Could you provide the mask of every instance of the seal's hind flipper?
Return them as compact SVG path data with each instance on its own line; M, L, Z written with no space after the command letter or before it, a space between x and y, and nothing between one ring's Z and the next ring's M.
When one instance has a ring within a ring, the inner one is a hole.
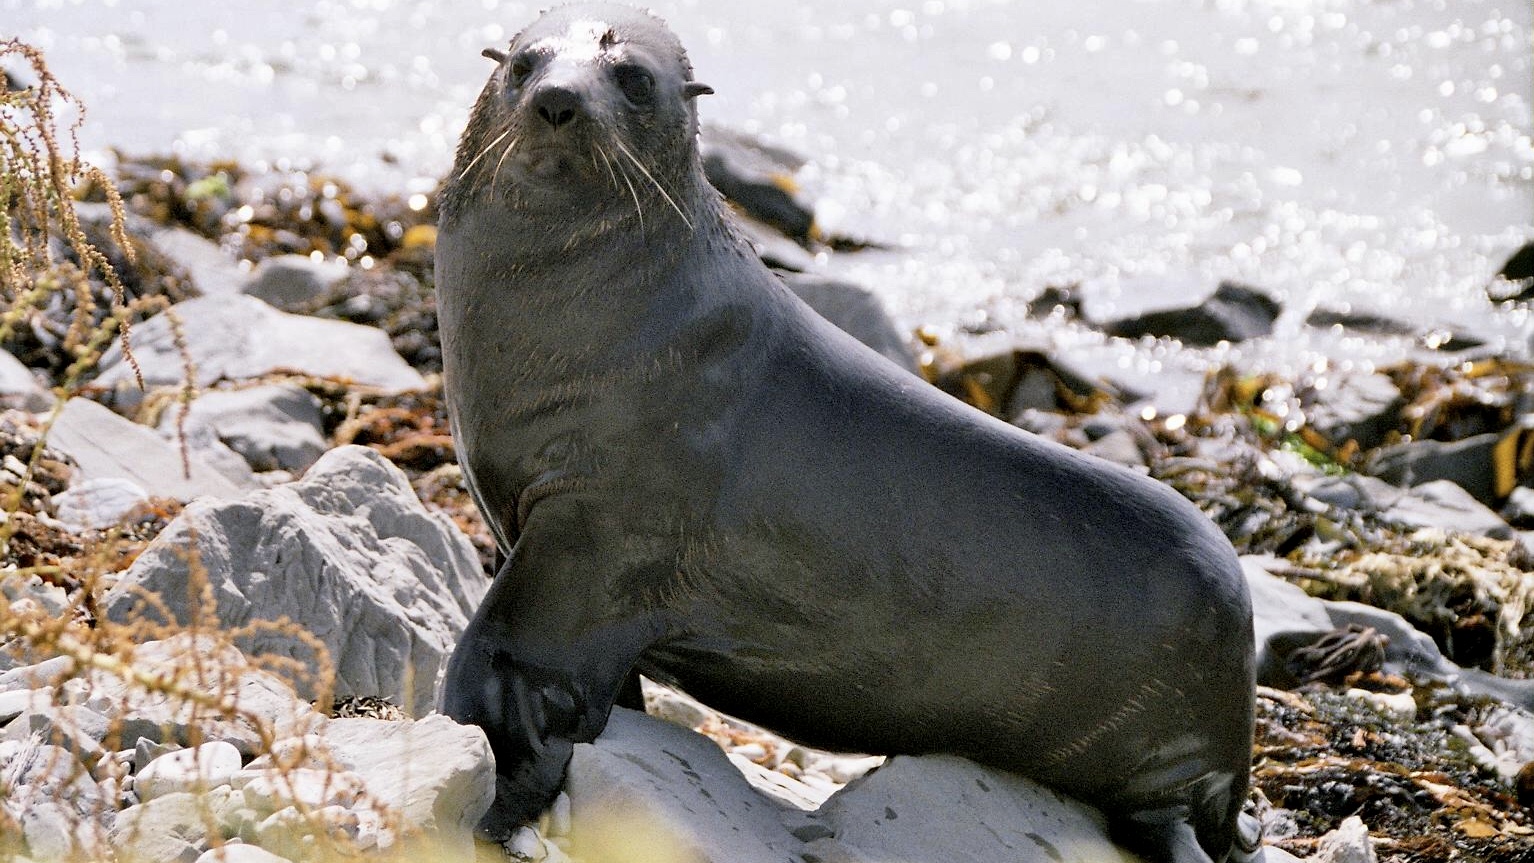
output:
M1264 826L1258 817L1248 812L1242 812L1237 819L1235 834L1235 844L1230 857L1231 863L1250 863L1263 860L1260 849Z
M1188 820L1186 806L1179 805L1162 809L1136 812L1125 818L1116 820L1110 826L1110 838L1149 863L1216 863L1200 844L1193 826Z

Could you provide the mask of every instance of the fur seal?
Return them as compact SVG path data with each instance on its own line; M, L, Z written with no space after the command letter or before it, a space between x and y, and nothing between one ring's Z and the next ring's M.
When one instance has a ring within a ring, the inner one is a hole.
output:
M658 18L623 6L579 5L553 9L515 37L477 101L442 194L436 273L448 399L461 465L506 558L451 660L441 706L452 718L484 727L497 757L498 796L480 831L497 839L540 812L558 791L574 743L595 739L633 669L678 686L711 705L816 747L877 753L952 753L1027 776L1099 806L1120 843L1154 861L1215 862L1250 851L1257 837L1240 815L1248 786L1253 714L1253 647L1249 597L1232 547L1209 520L1172 490L1135 473L1037 438L952 399L825 322L789 293L736 231L699 165L695 97L710 90L694 80L682 45Z

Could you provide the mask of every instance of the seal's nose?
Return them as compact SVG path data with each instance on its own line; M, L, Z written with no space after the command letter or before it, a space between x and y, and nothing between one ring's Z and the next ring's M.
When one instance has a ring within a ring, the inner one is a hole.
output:
M566 87L557 85L545 85L533 97L533 107L539 116L553 127L558 128L567 124L577 116L581 108L581 97L574 91Z

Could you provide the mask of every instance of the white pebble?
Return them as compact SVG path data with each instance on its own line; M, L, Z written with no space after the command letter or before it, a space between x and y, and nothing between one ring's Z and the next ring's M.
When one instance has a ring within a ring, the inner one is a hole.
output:
M864 775L874 768L883 764L885 759L880 756L869 756L860 758L833 758L826 771L830 779L839 784L844 784Z
M542 861L546 855L542 840L536 831L529 827L524 826L517 829L503 845L511 855L523 860Z
M22 689L0 693L0 726L9 723L25 711L45 709L51 702L51 693L45 689L30 690Z
M292 863L287 858L279 856L257 846L243 843L230 843L217 848L206 851L196 859L195 863Z
M228 784L242 764L240 753L232 744L224 741L213 741L191 749L182 749L162 755L147 764L134 778L133 789L140 799L145 801L173 792L192 792Z
M561 791L556 797L549 810L549 828L547 832L549 836L568 836L572 830L571 809L571 800L567 793Z
M737 746L731 751L735 754L754 762L759 762L766 757L767 753L766 748L760 743L753 742Z
M1406 721L1415 720L1417 709L1415 700L1410 692L1394 694L1380 693L1354 688L1347 691L1347 696L1369 704L1381 713Z

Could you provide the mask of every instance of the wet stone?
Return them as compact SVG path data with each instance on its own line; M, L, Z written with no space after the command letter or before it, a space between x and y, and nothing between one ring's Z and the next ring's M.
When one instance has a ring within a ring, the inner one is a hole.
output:
M1516 529L1526 532L1534 528L1534 489L1526 486L1520 486L1513 489L1499 513L1503 519Z
M1110 321L1105 328L1110 335L1131 338L1147 336L1169 336L1193 346L1212 346L1220 342L1239 342L1270 334L1282 306L1263 292L1230 282L1221 283L1212 296L1196 306L1150 311L1135 317Z
M704 171L709 181L728 200L756 219L797 240L810 239L814 223L814 211L797 197L793 190L792 175L805 164L803 159L787 151L741 134L715 128L706 128L699 141Z
M1437 441L1412 441L1383 448L1373 454L1369 463L1370 473L1396 485L1412 487L1437 480L1451 480L1481 502L1490 505L1497 501L1493 451L1501 439L1499 433L1488 433L1448 443Z
M1308 425L1335 445L1340 446L1351 440L1364 449L1375 447L1384 441L1386 434L1397 427L1404 401L1401 391L1389 377L1376 373L1353 373L1338 375L1325 390L1310 389L1307 393L1309 403L1304 406Z
M289 254L264 259L255 269L248 284L243 287L243 292L256 297L283 311L301 311L304 307L347 278L350 269L343 260L316 260L309 255Z
M1493 301L1526 301L1534 297L1534 242L1523 246L1507 260L1488 289L1488 294Z
M904 368L914 372L917 366L911 351L879 299L867 289L852 283L818 276L780 272L784 284L816 312L838 327Z

